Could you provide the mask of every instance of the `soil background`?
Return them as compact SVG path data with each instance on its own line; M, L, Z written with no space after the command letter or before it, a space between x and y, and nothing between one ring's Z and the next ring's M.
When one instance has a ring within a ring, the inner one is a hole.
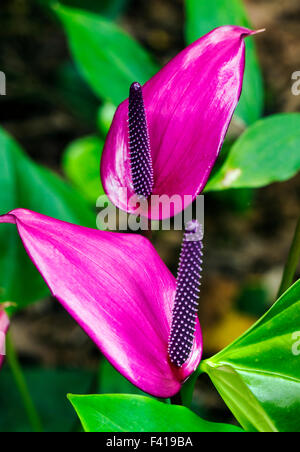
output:
M204 329L204 344L207 357L216 352L245 330L274 301L299 212L300 175L288 182L274 185L254 192L249 190L221 195L206 195L205 267L199 316ZM59 172L62 152L73 139L95 132L95 124L75 114L61 94L57 79L58 70L70 57L64 34L59 25L32 0L1 0L0 67L7 75L7 96L1 99L0 122L21 144L34 160ZM294 71L300 71L300 0L245 0L254 28L267 28L267 32L257 37L257 49L264 76L266 91L266 114L300 111L300 98L291 94L291 76ZM47 367L80 367L96 369L100 357L98 351L77 325L56 302L50 298L19 313L14 320L12 331L22 362L26 365L41 365ZM124 17L118 21L153 53L161 63L165 63L184 47L184 12L182 0L132 0ZM208 416L220 421L231 421L231 415L205 377L198 385L195 404L206 405ZM175 273L182 234L171 232L154 236L155 245L166 262Z

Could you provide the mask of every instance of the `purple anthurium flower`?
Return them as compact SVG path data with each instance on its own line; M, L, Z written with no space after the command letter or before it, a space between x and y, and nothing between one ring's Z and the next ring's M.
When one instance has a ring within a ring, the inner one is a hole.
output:
M1 305L0 306L0 369L2 365L4 360L5 354L5 342L6 334L8 330L9 326L9 319L7 315Z
M179 54L142 87L137 82L132 85L129 98L120 105L115 115L104 149L101 164L101 179L106 192L112 202L119 208L131 213L137 212L137 206L140 214L155 220L166 218L175 215L187 207L204 188L224 140L227 130L241 94L245 63L245 47L244 38L255 33L245 28L234 26L224 26L214 30L191 45ZM149 195L155 195L151 200L151 205L141 206L133 200L135 194L149 199ZM169 199L176 196L175 202L165 201L168 205L161 210L159 197L167 195Z
M179 391L183 382L194 372L200 361L202 353L202 336L197 314L202 251L201 232L197 223L189 224L184 239L177 283L149 241L143 236L99 231L63 222L27 210L19 209L0 217L0 223L10 223L15 224L29 256L40 272L54 295L94 341L112 364L130 381L144 391L158 397L171 397Z

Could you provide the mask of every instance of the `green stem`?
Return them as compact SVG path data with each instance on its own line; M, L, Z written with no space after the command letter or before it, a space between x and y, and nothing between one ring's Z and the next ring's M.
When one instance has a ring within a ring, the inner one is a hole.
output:
M182 405L188 408L190 408L192 403L195 386L198 378L202 372L200 371L200 367L196 369L196 370L182 387L181 392Z
M26 412L31 426L34 432L43 432L42 425L40 419L33 402L25 380L13 343L10 334L8 334L6 343L7 355L7 360L9 364L17 387L23 402L24 407Z
M297 269L300 259L300 218L299 218L294 237L288 258L286 266L284 272L281 284L279 291L279 297L292 285L294 280Z

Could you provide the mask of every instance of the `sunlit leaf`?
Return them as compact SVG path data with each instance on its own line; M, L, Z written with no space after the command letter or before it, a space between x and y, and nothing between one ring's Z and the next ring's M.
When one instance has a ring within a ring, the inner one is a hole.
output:
M208 374L226 403L240 423L247 431L274 432L300 432L300 368L299 364L300 326L300 280L286 292L261 320L231 345L212 358L202 363L201 368Z
M205 421L185 407L165 404L150 398L136 395L123 395L98 395L84 396L70 395L69 398L79 417L86 432L242 432L240 428L230 425L218 424Z
M296 113L289 113L275 115L259 121L249 128L234 144L228 154L224 164L221 168L211 179L206 187L206 191L221 190L233 188L260 187L276 182L281 182L289 179L297 174L300 169L300 114Z

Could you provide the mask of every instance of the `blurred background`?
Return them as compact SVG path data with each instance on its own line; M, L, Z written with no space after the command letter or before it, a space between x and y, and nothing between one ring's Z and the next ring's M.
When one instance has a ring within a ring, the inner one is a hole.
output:
M0 124L21 146L34 162L46 166L80 188L68 164L66 151L75 140L88 136L99 136L100 143L104 138L113 110L112 104L102 102L80 74L70 52L65 31L58 19L43 0L1 0L0 53L0 68L7 76L7 95L1 96ZM247 189L208 193L205 198L206 208L205 264L199 316L204 330L205 357L209 357L231 342L255 322L275 300L299 213L300 179L299 175L286 182L270 185L259 190ZM43 296L40 302L28 305L14 314L11 332L20 360L26 369L26 378L48 430L70 430L76 427L76 419L65 397L65 393L114 392L128 391L127 383L120 379L105 362L99 364L99 351L59 304L48 296ZM244 4L250 21L256 29L267 28L267 32L258 36L255 41L264 84L265 100L263 116L281 112L300 112L300 96L294 96L291 91L291 77L293 72L300 71L300 0L245 0ZM65 2L98 13L117 24L140 43L151 54L155 64L162 65L185 47L186 12L184 0L72 1ZM30 430L19 397L14 388L8 365L0 372L0 431ZM231 422L233 417L207 379L203 376L198 384L193 408L209 420ZM181 233L172 231L158 233L153 237L154 243L162 258L175 274L181 242ZM228 143L244 130L239 122L230 129ZM107 78L107 93L112 89ZM95 168L100 164L95 155ZM91 202L92 196L84 195Z

